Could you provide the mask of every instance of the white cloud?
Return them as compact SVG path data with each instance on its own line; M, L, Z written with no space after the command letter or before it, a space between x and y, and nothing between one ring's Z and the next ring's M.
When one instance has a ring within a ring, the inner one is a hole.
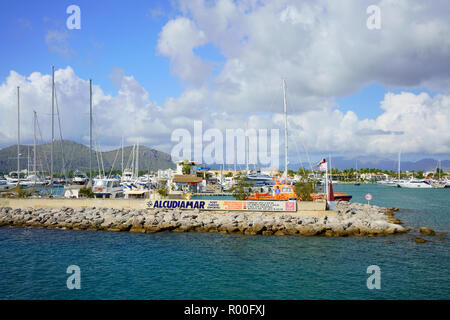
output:
M47 44L49 51L59 54L66 58L74 54L74 50L71 47L68 40L69 38L69 33L65 30L48 30L45 36L45 43Z
M337 108L332 109L327 106L299 113L289 113L289 142L291 159L296 159L304 144L310 152L336 152L358 154L394 154L400 150L404 153L424 153L435 154L450 153L450 131L448 127L450 120L450 95L441 94L431 97L426 93L415 94L407 92L396 94L387 94L380 103L383 113L375 119L359 119L353 111L343 112ZM245 128L247 123L249 128L279 128L281 133L284 127L283 113L253 113L244 118L241 114L208 109L208 92L206 88L190 89L178 98L169 98L162 107L152 101L150 95L133 77L124 75L121 80L118 92L115 96L106 95L98 85L93 86L93 99L96 124L95 131L104 149L119 145L123 134L128 143L139 141L167 152L171 151L170 137L173 130L177 128L186 128L192 132L193 121L199 119L203 120L203 130L216 127L224 133L227 128ZM16 143L17 103L17 85L21 88L21 134L23 143L31 144L33 135L32 111L36 109L45 140L50 141L51 77L36 72L26 77L12 70L9 76L0 86L0 125L3 129L0 138L0 145L4 146ZM60 109L64 138L88 143L89 129L89 81L77 76L71 67L55 71L58 104ZM283 134L281 137L280 154L283 149ZM281 97L275 104L282 105Z
M163 28L161 32L157 47L159 53L170 58L172 72L178 76L181 80L196 83L201 83L207 75L211 72L211 68L202 62L202 60L193 53L193 49L206 43L206 38L204 32L198 29L194 22L184 17L180 17L169 21Z
M368 1L332 0L306 1L243 1L221 0L213 2L198 0L180 0L180 15L168 21L159 34L157 52L170 60L171 70L187 87L179 97L170 97L160 106L151 100L151 94L123 70L115 69L111 76L118 88L117 96L106 95L99 86L94 86L94 103L103 145L118 145L122 134L130 141L139 138L149 144L170 153L170 134L176 127L192 130L193 120L203 119L205 129L212 127L221 129L245 127L247 117L251 128L283 128L281 79L287 79L291 156L295 156L295 142L302 150L300 140L312 152L328 151L354 154L361 153L378 154L395 153L400 149L405 153L450 153L450 101L450 21L450 6L444 1L435 1L432 6L419 1L402 1L384 0L377 2L381 9L382 29L369 31L366 26ZM23 87L23 108L37 108L39 113L48 115L50 103L50 76L35 73L27 77L12 71L0 88L0 111L5 115L0 121L3 128L0 138L0 144L15 143L15 90L16 85ZM65 137L80 140L80 135L88 136L88 113L89 100L88 81L77 76L71 68L57 70L56 79ZM406 93L387 95L380 103L382 114L371 119L357 118L358 110L342 112L334 101L336 97L351 94L374 81L390 88L422 88L439 91L437 95ZM214 75L209 64L194 53L194 49L211 43L225 58L222 69ZM64 35L54 34L48 42L65 43ZM23 134L31 139L31 112Z

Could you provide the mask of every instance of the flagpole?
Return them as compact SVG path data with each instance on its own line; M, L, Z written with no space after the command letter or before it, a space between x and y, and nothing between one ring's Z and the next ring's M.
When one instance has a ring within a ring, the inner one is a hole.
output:
M328 194L329 190L327 189L329 189L328 180L328 162L326 162L325 180L326 187L325 191L326 189L326 201L328 201Z

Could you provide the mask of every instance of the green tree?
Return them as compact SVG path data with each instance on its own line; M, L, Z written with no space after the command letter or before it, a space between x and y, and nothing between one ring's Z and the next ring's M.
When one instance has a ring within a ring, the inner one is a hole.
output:
M238 176L235 180L237 181L236 182L232 189L232 193L233 197L237 200L245 200L250 194L248 190L250 186L250 184L247 180L245 176Z
M191 166L190 164L186 163L184 163L182 167L182 174L186 175L190 174Z
M295 185L294 189L296 194L298 198L299 199L303 201L311 201L312 199L311 194L315 192L313 183L311 182L297 182Z
M94 198L95 196L91 188L83 187L79 189L79 196L89 198Z
M161 187L157 190L158 194L162 196L164 198L166 198L167 197L169 192L168 191L167 187L166 186L162 186L164 187Z
M146 170L139 170L138 175L140 176L144 175L148 173L148 170L144 169Z

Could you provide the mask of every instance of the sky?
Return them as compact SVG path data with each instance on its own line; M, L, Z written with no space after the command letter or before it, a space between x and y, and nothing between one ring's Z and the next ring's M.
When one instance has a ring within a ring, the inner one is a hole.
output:
M358 0L278 1L246 0L98 1L33 1L19 0L12 2L0 1L0 35L3 43L0 52L0 148L17 143L17 85L21 88L21 142L31 144L33 140L33 109L37 112L43 141L50 142L51 66L55 66L56 95L63 137L89 145L89 78L93 81L93 95L95 118L95 136L104 150L119 147L123 135L126 144L139 143L170 153L176 143L170 139L174 131L181 128L192 132L195 120L203 121L203 129L217 129L223 132L231 128L280 129L284 129L282 79L287 83L287 93L289 162L305 161L306 151L314 158L330 154L349 157L368 156L395 159L400 151L404 159L430 158L450 159L450 4L443 0L430 2L397 0L365 1ZM65 11L71 4L80 7L80 29L68 29L66 22L71 15ZM379 8L379 28L368 28L368 21L373 15L366 10L372 4ZM280 153L285 149L280 141Z

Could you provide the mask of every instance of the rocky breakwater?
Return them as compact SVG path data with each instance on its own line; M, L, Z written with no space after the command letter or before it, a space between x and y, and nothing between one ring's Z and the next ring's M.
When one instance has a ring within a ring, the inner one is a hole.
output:
M191 210L152 209L128 210L89 208L74 209L70 208L46 209L14 209L7 207L0 208L0 226L36 227L85 230L123 231L149 233L170 231L175 232L209 232L236 233L254 235L302 235L347 236L351 235L364 236L372 236L407 232L409 230L400 225L400 221L393 217L393 211L385 208L354 203L339 203L337 211L320 217L285 213L239 212L219 212Z

